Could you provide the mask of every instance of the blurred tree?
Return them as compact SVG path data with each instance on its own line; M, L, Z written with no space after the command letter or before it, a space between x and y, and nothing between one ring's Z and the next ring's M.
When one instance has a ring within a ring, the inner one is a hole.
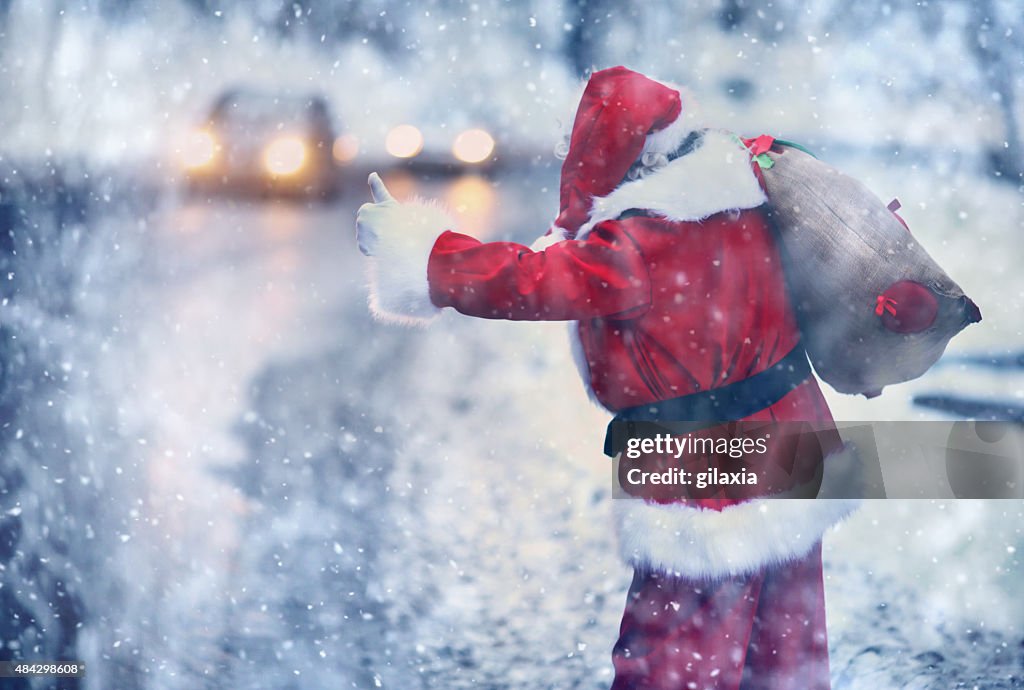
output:
M802 40L806 35L831 36L838 40L870 42L892 53L893 63L914 71L909 79L903 79L893 92L908 105L933 96L950 87L971 93L976 103L994 103L1002 129L1002 142L982 153L985 171L1018 185L1024 175L1024 136L1020 103L1021 76L1024 65L1024 38L1019 30L1022 17L1019 3L1015 0L957 0L944 3L923 1L911 4L892 3L888 0L865 0L855 3L838 0L820 0L807 8L792 0L782 0L754 8L748 0L724 0L714 15L723 31L743 31L780 41ZM924 41L943 41L943 32L953 27L964 32L962 50L968 63L972 58L976 72L940 63L914 62L912 53L923 49L911 37L895 42L885 34L903 19L908 19L919 29ZM742 96L743 89L727 83L731 94ZM864 76L877 79L878 73Z
M1003 146L990 149L988 158L990 172L1018 185L1024 177L1024 143L1021 138L1021 114L1018 102L1019 73L1024 64L1024 42L1018 29L1021 25L1020 9L1011 4L1005 7L1013 17L1004 16L992 0L974 0L967 3L971 13L967 28L967 44L972 51L989 93L983 94L996 102L1001 113L1004 130Z
M55 62L63 31L66 5L64 0L40 1L40 8L46 16L42 27L41 58L38 67L37 82L38 86L37 97L37 106L39 110L36 116L47 122L54 121L51 99L51 79Z
M718 14L719 24L725 30L730 31L735 29L743 23L748 10L747 3L743 0L725 0L721 9Z
M797 24L797 15L803 11L798 3L791 3L784 0L770 3L758 3L755 9L748 0L725 0L715 14L718 26L725 32L743 31L756 35L761 38L772 41L786 38L786 30L792 31Z
M314 1L305 3L270 0L250 10L261 24L282 38L320 42L342 43L355 40L364 40L385 54L397 57L401 47L400 38L404 28L396 25L396 17L409 16L407 11L390 13L387 4L352 0L345 2ZM208 0L186 0L192 4L205 6Z
M98 4L98 10L102 16L115 19L122 19L131 12L141 9L142 2L139 0L100 0Z
M612 5L606 0L574 0L567 10L571 24L565 48L566 55L575 74L581 77L587 76L597 63L601 61L602 45L607 36L610 18L609 10ZM620 2L619 7L628 4Z
M62 418L53 416L52 401L64 395L69 384L66 376L54 374L69 357L51 327L70 312L71 280L60 280L74 274L79 252L78 239L63 231L53 198L64 185L59 171L13 173L6 165L0 172L0 271L9 277L2 293L4 301L38 314L36 324L12 319L0 327L0 575L0 660L31 659L79 659L78 634L86 615L80 565L73 550L85 544L83 520L90 520L96 506L95 482L66 482L60 477L83 476L86 470L75 466L75 455L56 450L82 446L83 438ZM62 679L45 686L60 690L80 687L78 679ZM44 686L6 678L0 687L14 689Z
M216 0L182 0L185 5L205 14L212 14L213 11L223 3L216 2Z

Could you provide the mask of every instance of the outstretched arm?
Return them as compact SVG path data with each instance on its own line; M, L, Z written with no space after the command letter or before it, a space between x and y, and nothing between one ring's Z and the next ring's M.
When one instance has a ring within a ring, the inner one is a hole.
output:
M361 207L357 219L359 249L371 257L371 307L380 318L402 321L423 320L448 305L465 314L484 318L522 320L575 320L604 316L629 319L642 313L650 303L650 286L645 261L633 241L616 222L606 222L595 228L585 240L565 240L536 252L521 244L506 242L485 243L451 230L453 223L436 207L423 203L400 204L391 197L376 173L369 178L375 202Z

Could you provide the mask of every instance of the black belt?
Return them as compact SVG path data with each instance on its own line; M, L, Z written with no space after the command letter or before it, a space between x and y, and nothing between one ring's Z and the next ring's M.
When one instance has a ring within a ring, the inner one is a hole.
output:
M619 411L608 425L604 447L604 453L612 458L623 449L630 437L643 436L652 430L643 428L654 422L685 422L683 429L672 427L678 433L705 428L712 422L741 420L776 403L807 379L811 371L805 352L798 344L779 361L766 369L747 378L723 386L678 397L623 409Z

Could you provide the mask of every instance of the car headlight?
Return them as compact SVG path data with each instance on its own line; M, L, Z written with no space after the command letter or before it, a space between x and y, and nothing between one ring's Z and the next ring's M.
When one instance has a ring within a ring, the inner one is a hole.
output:
M216 157L217 149L217 142L215 136L209 131L205 129L199 129L194 131L186 138L180 151L182 163L186 169L196 170L210 165Z
M307 156L307 146L300 138L292 136L286 136L275 139L265 147L263 154L263 165L267 172L275 176L288 176L299 172L305 164Z
M335 160L340 163L348 163L354 160L359 154L359 140L353 135L347 133L336 138L332 146L332 153Z
M464 131L457 136L453 143L452 152L456 159L462 162L472 164L481 163L491 156L495 147L495 141L489 133L482 129L470 129Z
M398 158L413 158L422 151L424 141L422 133L414 125L400 125L393 128L387 135L385 142L386 149L389 154Z

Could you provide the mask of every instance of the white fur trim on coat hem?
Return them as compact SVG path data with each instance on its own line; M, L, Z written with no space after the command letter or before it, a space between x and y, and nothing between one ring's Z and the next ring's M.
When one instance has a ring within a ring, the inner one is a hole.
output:
M767 199L750 165L749 151L729 132L710 130L704 134L702 145L691 153L680 157L642 178L622 184L606 196L594 198L589 220L580 230L576 238L582 238L596 225L605 220L615 219L631 209L646 210L672 221L699 221L720 212L753 208L765 203Z
M455 226L444 211L435 205L423 202L412 202L399 205L390 211L392 223L381 233L368 267L369 305L374 316L384 321L409 325L425 323L441 311L431 302L427 274L428 260L434 244L441 233Z
M825 531L851 514L859 504L859 499L756 499L717 511L678 504L656 504L637 499L615 499L615 508L621 555L631 566L698 580L746 575L803 557L822 539ZM848 445L840 453L856 453Z

